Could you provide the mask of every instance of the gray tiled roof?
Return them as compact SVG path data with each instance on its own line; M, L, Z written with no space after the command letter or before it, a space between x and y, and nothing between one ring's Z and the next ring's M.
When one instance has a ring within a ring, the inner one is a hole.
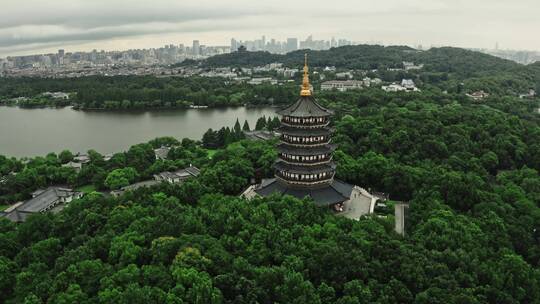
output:
M157 158L164 159L166 159L168 156L169 151L170 153L171 148L169 147L161 147L156 149L155 148L154 152Z
M166 179L187 178L193 176L198 176L200 172L200 171L197 167L191 166L186 168L178 170L174 172L170 172L168 171L162 172L156 175L157 176L162 179Z
M50 187L40 193L35 197L27 201L17 208L18 211L35 212L39 212L47 208L51 205L57 202L60 198L69 196L73 195L73 191L70 189L54 187Z
M200 174L200 170L196 167L195 166L191 166L184 169L184 170L188 172L189 173L194 176L198 176Z
M256 140L262 140L264 141L269 140L275 137L274 133L270 131L259 130L256 130L252 131L244 131L244 133L247 139Z
M25 221L30 214L37 213L47 209L56 204L63 198L72 196L76 196L81 193L66 188L56 187L50 187L43 190L38 190L33 193L34 197L22 203L18 203L11 208L9 208L0 215L15 222Z
M176 174L171 172L166 171L164 172L159 173L159 176L164 179L173 179L177 177L177 175Z
M130 190L135 190L142 187L149 187L154 185L159 184L159 182L154 180L146 180L148 181L143 181L126 186L121 188L121 190L125 191Z

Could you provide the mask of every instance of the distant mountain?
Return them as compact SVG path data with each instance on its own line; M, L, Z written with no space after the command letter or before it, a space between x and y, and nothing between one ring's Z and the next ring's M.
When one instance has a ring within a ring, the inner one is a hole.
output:
M356 45L329 49L324 51L300 50L282 55L265 52L237 52L211 57L197 63L204 67L248 67L259 66L275 62L279 62L289 67L301 68L305 52L309 55L310 66L317 67L334 66L339 69L352 69L385 71L389 68L402 68L404 61L412 62L425 65L420 73L412 72L403 74L407 77L416 78L420 74L423 82L437 85L444 89L455 87L462 81L466 84L465 88L469 90L482 89L492 93L516 95L532 87L540 88L540 63L529 65L522 65L513 61L474 51L451 47L433 48L425 52L404 46ZM430 83L429 79L437 79Z
M236 52L228 54L213 56L201 62L203 66L212 67L235 66L257 66L275 62L279 62L291 67L298 67L302 65L304 60L304 53L309 55L310 66L316 66L320 67L329 66L334 66L342 68L361 69L376 69L382 67L398 67L402 66L402 61L410 60L417 51L411 48L404 46L391 46L387 47L375 45L358 45L356 46L346 46L323 51L303 50L294 51L284 55L273 54L266 52Z
M425 64L425 71L454 73L462 77L470 77L479 76L487 72L506 72L519 69L523 66L513 61L478 52L457 48L447 47L441 48L433 48L427 51L415 54L415 61Z
M441 48L433 48L427 51L421 51L405 46L355 45L357 46L346 46L322 51L300 50L283 55L273 54L266 52L235 52L228 54L214 56L200 62L205 66L211 67L234 66L254 66L267 64L273 62L281 62L288 66L301 66L305 52L309 55L310 65L319 67L328 66L334 66L339 68L362 69L375 69L383 67L401 67L403 61L411 61L425 64L428 70L443 72L458 72L470 75L469 71L480 72L478 71L509 70L521 66L512 61L481 53L458 48L445 47Z

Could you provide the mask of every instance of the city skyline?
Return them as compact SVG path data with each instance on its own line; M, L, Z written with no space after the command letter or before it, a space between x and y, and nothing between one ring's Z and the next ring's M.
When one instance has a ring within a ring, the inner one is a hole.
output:
M199 40L193 40L191 45L177 44L169 44L156 48L121 50L104 51L96 49L84 52L59 49L54 52L43 54L35 54L19 56L9 56L5 58L0 58L0 76L5 71L45 72L49 69L70 70L89 67L107 67L121 65L137 66L166 65L174 64L189 59L201 60L213 56L237 51L242 47L249 51L266 51L278 54L283 54L300 49L325 50L335 47L353 44L350 40L344 39L317 40L310 36L303 40L296 38L289 38L285 41L279 41L273 38L268 39L263 35L260 39L243 41L232 38L229 46L213 46L205 45Z
M436 47L457 47L471 50L531 52L540 52L540 50L505 48L496 41L492 47L479 48L481 47L464 47L444 44L438 45L425 45L421 43L413 44L401 44L385 43L382 41L356 41L343 38L331 37L327 39L316 37L312 34L308 35L303 41L301 37L288 37L281 40L263 34L252 39L239 39L232 37L222 44L212 45L200 39L194 39L189 41L175 42L169 41L159 45L137 48L133 47L129 48L109 49L103 47L71 49L60 45L42 50L42 52L30 50L24 52L20 52L4 56L0 55L0 59L5 59L11 57L20 57L57 54L60 51L67 53L80 53L103 52L109 53L154 50L158 50L174 46L188 51L190 55L200 55L198 54L192 54L193 44L197 43L199 47L205 48L211 50L228 48L232 51L236 51L238 47L242 46L246 47L248 51L268 51L272 53L287 53L292 51L304 49L321 50L348 45L357 45L361 44L370 45L396 46L400 45L407 46L421 50L426 50ZM283 48L277 51L273 49L271 43L275 43ZM266 39L265 47L261 47L260 42ZM296 47L290 48L290 43L294 43ZM216 55L217 53L209 55Z
M468 48L493 48L497 42L500 49L540 50L540 41L527 34L534 28L540 28L540 21L536 17L540 4L532 0L522 0L510 3L484 0L466 1L432 0L412 0L405 3L396 0L370 1L337 0L331 3L318 3L302 0L291 3L279 0L268 3L255 3L247 0L214 1L204 0L191 3L163 0L156 0L150 6L147 2L122 0L106 1L58 0L52 5L43 1L31 0L5 0L0 11L0 57L45 53L49 53L61 48L74 51L88 51L93 49L120 50L150 48L171 43L188 45L193 40L199 40L207 45L228 45L231 37L258 39L261 33L279 40L285 40L290 37L306 37L312 34L318 38L344 37L359 42L377 42L387 45L445 45Z

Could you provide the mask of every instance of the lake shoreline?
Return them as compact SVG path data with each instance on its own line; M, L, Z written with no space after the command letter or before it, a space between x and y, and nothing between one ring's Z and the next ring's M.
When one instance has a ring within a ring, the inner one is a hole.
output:
M246 108L254 109L261 108L281 108L283 105L276 105L272 104L264 105L247 104L234 106L235 105L219 106L204 106L182 107L158 107L154 108L150 107L140 108L132 108L128 109L118 108L80 108L75 105L57 106L22 106L15 104L0 104L0 108L3 107L17 108L21 109L30 110L37 109L35 110L44 109L60 109L69 108L74 111L93 112L138 112L157 111L180 110L196 110L213 109Z
M84 153L90 149L94 149L103 154L112 153L124 150L135 144L146 142L157 137L171 136L178 139L187 138L199 140L208 129L218 130L223 127L233 127L237 119L242 124L247 120L250 127L254 128L259 117L271 117L276 116L276 109L271 107L236 107L193 109L171 109L163 110L159 109L108 111L90 111L74 110L69 107L59 108L37 108L31 109L15 107L0 106L0 155L19 158L26 157L42 156L52 151L58 153L66 149L75 153L80 152Z

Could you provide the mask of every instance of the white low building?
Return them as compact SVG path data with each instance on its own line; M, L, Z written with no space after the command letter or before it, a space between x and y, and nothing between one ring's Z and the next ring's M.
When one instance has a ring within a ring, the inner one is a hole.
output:
M403 79L401 83L394 83L387 86L383 86L381 87L384 91L389 92L415 92L420 91L416 86L413 80L409 79Z
M246 83L253 85L260 85L264 83L272 84L273 85L277 84L277 80L270 77L263 77L259 78L253 78L249 81Z
M489 97L490 95L490 94L482 90L467 94L466 95L466 96L476 101L480 101L481 100Z
M42 94L43 96L50 97L54 99L56 99L69 100L70 98L69 94L62 92L46 92Z
M335 89L342 92L349 90L358 89L360 89L365 86L365 85L364 81L352 80L348 80L342 81L338 80L334 80L332 81L326 81L321 84L321 90L333 90Z

